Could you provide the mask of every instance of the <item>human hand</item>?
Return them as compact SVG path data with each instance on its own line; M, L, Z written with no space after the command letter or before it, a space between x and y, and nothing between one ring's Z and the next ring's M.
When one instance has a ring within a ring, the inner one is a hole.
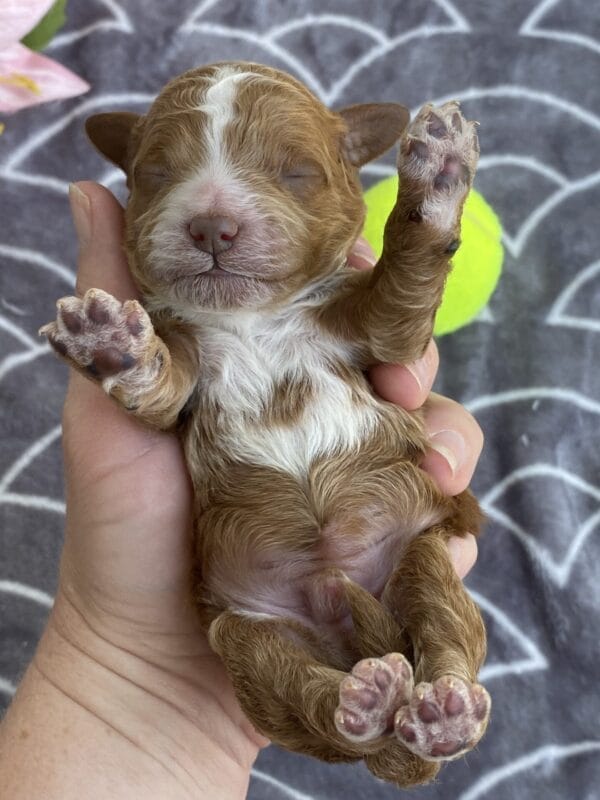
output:
M219 659L210 651L189 598L191 551L192 493L180 445L175 436L144 428L87 379L72 373L64 410L63 439L67 488L67 524L58 593L50 624L52 631L74 657L79 652L110 677L109 690L91 696L85 680L73 685L71 667L52 679L67 684L78 702L89 705L102 720L117 714L117 725L157 759L168 754L176 781L185 786L206 783L206 759L216 765L211 797L221 796L217 788L236 780L242 786L259 748L268 742L249 725L239 707ZM447 494L459 493L468 484L481 448L481 430L466 411L448 399L429 394L438 366L437 350L432 342L422 360L407 366L380 365L372 370L371 379L378 394L411 410L425 404L426 427L432 436L432 446L422 465ZM86 181L71 191L73 212L81 244L76 293L81 296L89 287L102 288L121 300L137 297L122 247L123 211L107 189ZM474 537L449 542L457 572L463 577L476 558ZM46 671L54 668L42 651L40 663ZM142 695L131 690L131 684L143 689ZM237 778L225 777L228 768Z
M72 370L63 415L63 442L66 482L67 519L58 590L48 632L35 658L40 668L59 689L137 745L142 754L168 766L173 784L167 796L219 798L245 796L250 769L259 748L269 742L256 733L240 710L221 663L209 647L190 599L192 551L191 546L192 492L180 444L175 436L145 428L115 404L100 388ZM101 288L122 300L137 297L123 249L123 210L108 190L87 181L71 190L72 209L80 243L76 294L81 297L88 288ZM90 686L89 674L96 676Z

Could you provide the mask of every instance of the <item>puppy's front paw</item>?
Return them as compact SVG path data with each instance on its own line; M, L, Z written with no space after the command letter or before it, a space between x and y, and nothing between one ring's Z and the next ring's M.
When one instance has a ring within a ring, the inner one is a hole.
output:
M40 328L40 334L45 335L53 348L62 356L91 377L101 381L107 390L126 373L133 375L141 370L147 371L156 366L148 364L157 349L152 347L155 337L152 324L146 312L137 301L131 300L121 303L108 293L98 289L89 289L82 299L75 297L64 297L57 302L57 320Z
M335 714L335 723L338 730L349 740L354 742L369 741L393 730L394 716L398 708L408 702L412 694L413 682L412 669L406 658L400 654L392 653L380 658L370 658L362 660L355 665L350 675L343 679L340 686L340 702Z
M409 218L416 222L426 221L440 230L453 230L458 224L461 207L473 180L479 155L479 148L475 122L464 120L458 102L451 101L438 108L428 103L419 113L407 129L401 142L398 164L400 178L404 191L414 199L414 207Z
M411 751L425 760L437 761L450 760L461 755L476 745L486 728L491 704L487 691L479 684L470 685L453 676L443 676L433 683L421 683L416 686L409 704L399 709L396 715L394 725L396 734L401 742Z

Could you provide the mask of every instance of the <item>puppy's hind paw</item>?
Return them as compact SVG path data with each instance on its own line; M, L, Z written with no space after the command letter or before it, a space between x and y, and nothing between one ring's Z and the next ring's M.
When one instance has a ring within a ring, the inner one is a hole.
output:
M397 737L409 750L425 760L436 761L451 760L463 754L475 746L485 731L489 716L491 703L487 691L480 685L467 683L456 677L448 675L440 678L433 683L421 683L416 686L409 704L399 709L396 714L394 726Z
M340 686L340 702L335 714L335 723L338 730L346 739L354 742L369 741L393 730L395 712L410 699L413 687L412 669L406 658L400 654L392 653L380 658L370 658L362 660L355 665L350 675L343 679Z

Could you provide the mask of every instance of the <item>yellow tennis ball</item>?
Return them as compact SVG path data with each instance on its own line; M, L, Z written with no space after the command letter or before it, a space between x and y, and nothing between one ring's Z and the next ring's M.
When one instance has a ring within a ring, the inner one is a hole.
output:
M442 303L436 315L434 334L441 335L452 332L472 321L487 303L497 285L501 272L504 254L501 239L502 230L498 217L490 206L478 192L472 189L464 205L461 226L461 246L452 260L452 269L447 280ZM364 195L367 213L363 234L379 256L382 250L384 225L395 203L398 185L398 176L392 176L371 187Z

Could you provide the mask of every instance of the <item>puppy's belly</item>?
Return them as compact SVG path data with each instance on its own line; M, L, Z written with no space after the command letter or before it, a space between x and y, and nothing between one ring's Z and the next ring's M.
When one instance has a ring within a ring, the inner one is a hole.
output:
M314 626L321 624L327 614L315 598L328 570L335 567L378 599L411 538L445 517L445 499L435 492L417 468L405 460L371 452L364 457L355 454L349 461L346 455L341 463L333 459L322 462L311 471L303 483L291 475L267 468L248 465L237 469L214 497L217 502L202 515L197 534L206 602L213 607L290 618Z
M348 518L331 522L320 531L320 537L313 550L303 553L285 551L269 553L268 558L258 552L242 582L230 572L230 584L220 588L231 598L231 606L248 613L272 615L291 618L315 628L325 622L334 622L335 613L321 604L322 586L331 568L339 569L352 581L359 584L378 599L390 575L399 562L406 546L413 537L440 519L438 514L416 520L409 527L397 520L371 519L365 513L365 518L355 522L348 536Z

